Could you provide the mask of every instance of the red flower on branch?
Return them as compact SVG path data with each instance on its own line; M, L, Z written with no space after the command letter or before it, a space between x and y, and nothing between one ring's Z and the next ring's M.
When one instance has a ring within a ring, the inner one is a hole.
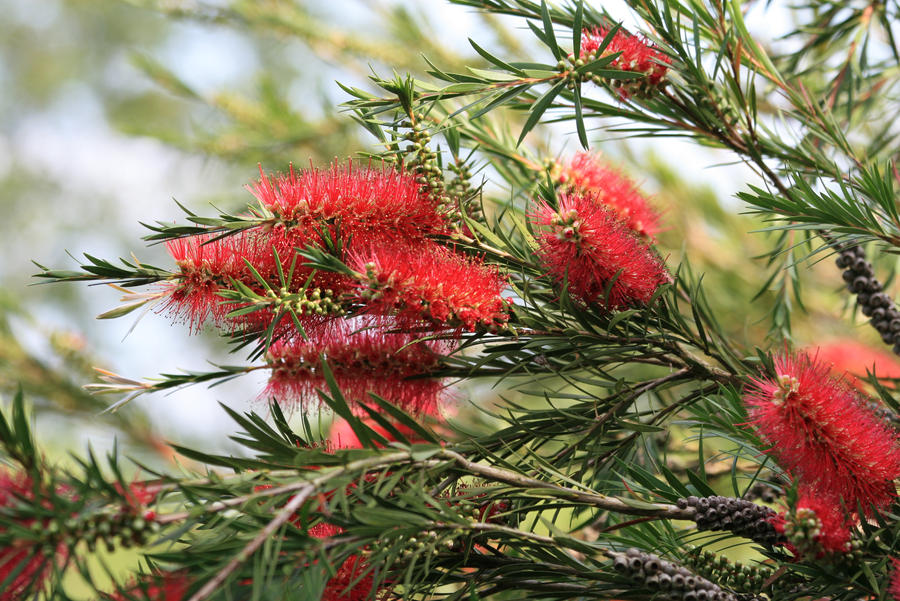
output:
M267 238L255 232L245 232L218 239L211 235L201 235L171 240L165 245L181 271L179 275L168 283L167 299L161 308L177 318L183 318L194 330L198 330L207 319L218 325L223 323L225 315L236 307L222 303L224 299L217 294L222 290L230 287L230 281L235 280L256 289L261 287L247 266L248 262L262 275L273 280L276 268L272 247Z
M559 199L559 210L543 202L532 216L534 223L544 231L538 235L538 254L557 283L565 283L571 296L587 304L601 303L611 308L616 308L647 303L660 285L670 280L662 262L647 245L623 224L612 211L594 201L591 197L574 194L562 194ZM608 288L608 299L603 300Z
M374 579L364 559L358 555L351 555L338 567L334 576L329 579L321 598L322 601L364 601L370 599L374 585ZM308 529L309 536L322 539L327 539L343 532L343 528L327 523L320 523Z
M500 328L508 321L507 309L510 302L500 297L507 283L495 267L484 264L481 259L463 256L437 244L424 242L415 246L399 244L373 246L365 250L352 252L348 265L362 275L355 298L363 307L364 312L377 315L395 315L399 322L406 325L426 323L443 328L462 328L473 332L477 327Z
M851 549L850 542L851 537L850 522L836 499L821 495L811 490L804 490L792 511L779 515L774 524L777 531L785 535L789 542L788 547L797 555L803 557L808 556L820 558L828 554L848 553Z
M24 599L27 591L40 588L52 569L54 562L64 560L66 553L65 546L59 545L55 556L49 556L31 541L14 541L0 550L0 582L5 582L4 588L0 592L0 601L16 601ZM13 508L24 499L32 501L35 497L35 487L31 477L24 473L14 473L0 470L0 508ZM30 526L35 520L22 520L22 526Z
M442 381L426 375L438 367L440 357L449 351L449 346L435 341L422 341L410 333L395 333L386 331L387 324L369 321L355 322L341 320L326 326L307 340L298 337L285 341L277 341L271 345L266 355L266 360L272 373L264 395L305 407L318 402L317 389L328 390L322 367L323 356L328 363L336 382L350 404L371 404L369 393L374 393L414 414L434 413L444 388Z
M888 589L888 593L892 596L895 601L900 601L900 558L892 557L891 562L893 567L893 571Z
M819 362L831 365L832 373L843 374L851 385L858 389L863 387L865 383L858 378L866 376L868 370L880 378L900 378L900 361L897 356L889 352L874 348L854 340L846 339L841 339L822 344L813 350ZM890 385L888 381L884 384Z
M639 79L619 80L614 84L618 92L625 98L632 95L645 95L660 85L667 72L671 59L642 37L634 35L621 28L616 31L609 45L605 48L602 56L622 52L610 65L611 68L626 71L643 73L644 77ZM586 63L601 57L597 55L600 45L610 30L602 27L582 30L581 57Z
M879 509L889 504L896 495L894 480L900 476L900 451L896 434L891 431L864 405L860 396L844 381L832 377L828 365L812 359L804 352L793 356L783 355L775 358L776 377L757 377L747 388L744 398L753 426L772 447L767 452L775 456L781 466L797 477L804 486L828 498L842 498L848 510L855 511L859 503L867 513L871 507Z
M314 169L295 171L292 165L288 174L266 176L260 167L261 180L248 188L266 209L275 214L289 233L297 231L305 235L326 225L344 240L355 238L360 241L384 240L387 233L389 239L418 240L427 234L447 232L447 223L435 197L421 193L421 186L412 175L395 171L387 167L355 167L349 162L345 167L335 163L328 169Z
M134 600L159 601L182 601L187 598L187 593L190 582L184 572L161 572L150 575L145 575L140 581L132 583L123 593L115 593L109 596L110 601L130 601Z
M584 195L599 203L612 209L628 227L637 233L652 239L660 230L658 214L632 180L616 169L602 160L599 155L586 152L579 152L570 161L562 166L559 180L565 190L571 193Z

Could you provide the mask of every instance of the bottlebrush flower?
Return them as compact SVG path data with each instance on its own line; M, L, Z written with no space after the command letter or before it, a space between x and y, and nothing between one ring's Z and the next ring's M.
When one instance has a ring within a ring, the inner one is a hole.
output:
M267 291L248 265L273 289L282 288L276 258L280 260L282 274L291 274L291 282L285 282L287 291L300 290L312 274L308 296L324 295L330 299L351 288L353 282L345 275L324 271L313 271L294 259L293 245L304 246L314 238L288 243L271 232L249 231L219 239L206 234L168 241L167 247L182 272L167 284L163 294L166 299L160 309L186 321L196 332L208 319L218 326L226 325L226 315L244 305L226 301L220 294L232 286L232 281L239 282L258 294L265 295ZM229 328L246 327L259 330L267 328L275 313L269 309L262 309L227 321ZM303 326L313 326L321 320L313 313L302 313ZM280 246L284 248L276 254L275 250Z
M187 598L187 593L190 582L186 574L182 572L163 572L144 576L141 580L130 585L126 592L118 592L106 597L111 601L182 601Z
M559 180L565 191L586 196L612 209L630 229L651 239L660 231L658 214L632 180L602 160L599 155L586 152L579 152L567 163L563 165L559 176Z
M819 361L825 364L830 364L833 373L844 374L850 384L859 390L865 384L856 376L865 376L867 372L871 372L880 378L900 378L900 360L891 353L870 347L854 340L839 339L822 344L812 351L816 353Z
M588 304L603 302L603 297L612 280L616 278L609 291L607 307L615 308L647 303L659 286L668 281L669 277L661 261L652 250L621 222L612 211L597 203L588 196L573 194L561 194L558 210L543 202L532 216L532 221L544 231L538 235L538 254L548 269L551 276L558 282L566 282L571 296Z
M370 322L356 323L342 320L327 326L307 340L298 337L285 341L277 341L271 345L266 355L267 363L272 372L265 394L280 401L303 406L318 402L317 389L328 390L322 369L322 357L325 357L337 383L349 403L370 403L369 392L374 393L412 413L433 413L445 386L439 379L423 377L438 367L440 357L449 350L448 346L434 341L419 341L416 336L406 333L389 333Z
M65 559L66 548L61 544L54 557L47 556L33 541L12 541L0 550L0 582L4 582L5 586L0 592L0 601L16 601L24 599L28 590L39 589L49 574L55 561ZM31 478L26 473L11 473L7 471L0 471L0 508L11 508L21 503L21 499L34 499L34 486ZM33 520L28 520L21 525L29 526Z
M831 376L828 366L804 353L792 356L784 355L775 358L776 377L758 377L747 388L744 398L753 425L772 448L768 451L807 488L815 490L821 495L842 499L850 511L855 511L858 503L868 512L870 507L883 508L897 495L893 480L900 477L900 451L897 438L862 402L861 397L845 382Z
M896 558L890 558L893 566L893 573L891 577L888 592L895 601L900 601L900 559Z
M356 296L365 313L380 315L395 315L401 323L415 323L428 322L439 327L460 328L473 331L479 326L490 328L502 327L508 320L507 308L509 303L500 296L507 284L496 268L485 264L478 258L465 257L437 244L424 242L413 247L401 244L373 246L365 250L351 253L348 265L365 276L359 284Z
M362 448L363 446L348 422L341 418L336 417L331 426L329 433L329 438L335 449L355 449ZM396 423L392 425L411 443L421 443L425 442L416 432L408 427ZM395 442L395 437L387 430L369 418L364 417L363 420L366 425L390 442Z
M620 28L604 51L604 55L622 52L609 66L614 69L643 73L644 78L618 81L613 84L623 98L633 95L647 95L660 85L667 72L671 59L643 38L632 34ZM600 58L597 53L602 42L610 30L602 27L582 30L581 57L587 62Z
M260 166L261 181L248 187L264 207L274 213L290 232L314 232L323 225L331 226L334 234L339 229L342 238L383 239L385 234L404 240L420 239L426 234L447 232L447 223L439 208L438 200L429 195L421 193L421 186L412 175L395 171L385 166L354 168L351 163L341 166L336 163L326 170L311 169L298 172L291 167L289 173L267 177Z
M329 578L321 598L322 601L362 601L370 599L374 585L374 580L364 559L358 555L351 555L337 568L335 576ZM320 523L308 529L309 536L322 539L326 539L343 532L342 528L326 523Z
M227 287L231 279L250 285L254 283L253 278L245 263L245 259L262 273L274 272L274 257L272 249L255 236L247 234L238 234L216 240L210 235L201 235L171 240L165 245L181 271L178 277L168 283L167 299L161 309L188 322L192 330L197 330L210 317L214 323L221 324L225 315L234 308L222 304L223 299L217 295L219 291Z
M851 550L850 541L851 537L850 524L846 515L834 499L822 496L811 490L802 491L793 511L781 515L774 522L775 528L787 538L792 549L798 556L811 556L820 558L829 553L845 553Z

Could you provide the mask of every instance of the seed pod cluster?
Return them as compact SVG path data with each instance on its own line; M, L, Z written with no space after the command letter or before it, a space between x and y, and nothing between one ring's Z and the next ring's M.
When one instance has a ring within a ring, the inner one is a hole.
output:
M882 339L886 344L893 345L894 354L900 354L900 313L895 306L891 298L884 292L881 284L874 275L872 264L866 261L864 248L857 246L850 246L843 249L839 254L836 263L839 268L844 269L843 278L851 292L857 295L857 302L863 314L871 318L870 323L881 335Z
M687 569L662 559L656 555L644 552L635 548L630 548L624 553L612 553L613 568L639 586L658 591L653 598L660 601L740 601L737 596Z
M867 404L868 408L879 418L889 425L895 428L900 428L900 415L889 408L876 401L869 401Z
M46 531L54 542L49 545L54 548L57 542L70 547L81 541L85 541L89 550L93 552L98 543L103 543L107 550L111 552L118 548L127 548L144 545L160 531L160 524L155 521L126 511L114 514L98 514L82 519L76 517L51 521L46 525Z
M777 515L772 509L743 499L720 496L700 497L691 496L686 498L678 499L677 504L679 508L693 507L696 512L693 519L697 525L699 530L728 531L758 543L770 546L785 541L784 537L775 530L771 520Z

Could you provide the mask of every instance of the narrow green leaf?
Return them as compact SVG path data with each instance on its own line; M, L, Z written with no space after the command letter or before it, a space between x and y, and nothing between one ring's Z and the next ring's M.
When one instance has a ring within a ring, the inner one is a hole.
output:
M544 113L549 107L553 101L561 92L565 88L566 82L563 80L554 85L535 102L517 141L516 145L517 147L521 144L525 137L537 124Z

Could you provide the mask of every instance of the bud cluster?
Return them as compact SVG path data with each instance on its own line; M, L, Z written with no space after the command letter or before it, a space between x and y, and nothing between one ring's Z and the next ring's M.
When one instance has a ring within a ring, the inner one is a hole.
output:
M841 251L836 261L838 267L844 269L843 278L851 292L857 295L857 302L863 314L871 318L870 323L881 335L883 341L887 344L893 345L893 352L900 355L900 313L895 306L891 298L884 292L881 284L875 276L871 262L866 261L864 248L857 246L851 246Z
M449 198L446 193L442 170L438 161L437 154L428 147L431 137L427 130L422 124L425 119L425 114L419 113L411 119L403 121L400 125L410 130L403 137L411 143L406 148L407 152L413 157L405 163L416 176L415 181L421 186L423 195L430 197L446 210Z
M89 551L93 552L97 545L102 542L109 552L119 547L143 546L154 535L160 531L160 524L153 520L129 512L94 514L83 519L73 518L51 521L46 526L46 533L68 547L74 546L78 541L85 541Z
M265 295L267 300L260 303L271 304L275 309L282 308L292 311L297 315L314 315L318 316L333 315L344 315L346 312L340 303L335 298L334 292L330 289L321 289L317 287L293 294L286 288L282 287L278 290L268 290Z
M662 601L738 601L738 597L706 579L695 574L686 568L664 560L656 555L644 552L635 548L630 548L624 553L612 553L613 568L639 586L659 591L653 598Z
M731 562L724 556L708 551L693 549L686 557L686 564L700 575L723 586L736 589L759 591L773 575L774 571L763 566L742 564L741 562Z
M693 519L700 531L728 531L758 543L770 546L784 542L784 537L776 531L773 521L777 514L771 509L744 499L719 496L701 497L692 496L678 499L677 504L680 508L693 507L696 512Z

